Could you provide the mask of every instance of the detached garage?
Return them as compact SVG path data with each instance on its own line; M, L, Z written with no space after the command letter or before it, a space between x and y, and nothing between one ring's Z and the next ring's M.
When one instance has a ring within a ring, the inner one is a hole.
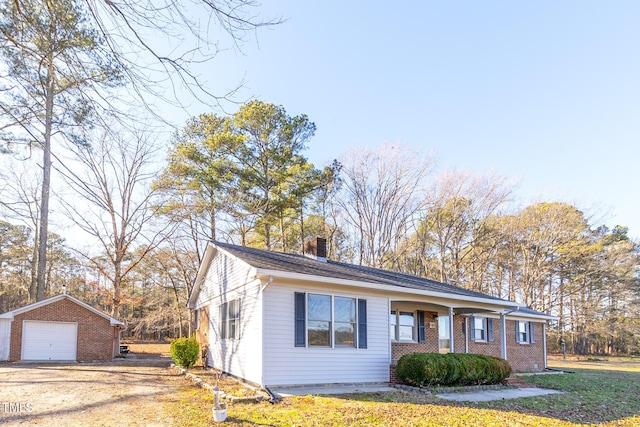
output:
M0 360L19 361L76 361L109 360L119 354L120 333L124 326L122 322L69 295L62 294L0 315Z

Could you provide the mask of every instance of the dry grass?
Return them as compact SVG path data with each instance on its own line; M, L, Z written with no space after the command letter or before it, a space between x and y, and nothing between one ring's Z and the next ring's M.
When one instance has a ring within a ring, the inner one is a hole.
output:
M569 355L564 360L562 356L554 355L549 355L548 360L549 368L562 369L584 369L591 370L614 371L640 372L640 358L636 357L611 357L603 356L599 357L587 356L577 356Z
M605 358L598 360L584 358L565 361L561 358L549 358L552 367L576 370L574 374L556 375L540 375L526 378L539 386L563 390L565 394L477 403L448 402L431 395L399 391L395 392L322 397L316 396L289 397L276 404L262 403L234 403L229 405L226 425L249 426L259 425L268 426L396 426L504 426L573 427L596 424L602 427L625 427L640 426L640 401L636 400L640 392L640 360L624 358ZM187 426L201 426L212 425L212 395L201 389L193 389L189 396L168 407L177 424ZM225 393L234 389L232 378L224 377L219 386Z
M133 341L122 341L121 344L129 346L130 353L132 353L145 358L162 357L170 357L170 343L164 342L155 342Z

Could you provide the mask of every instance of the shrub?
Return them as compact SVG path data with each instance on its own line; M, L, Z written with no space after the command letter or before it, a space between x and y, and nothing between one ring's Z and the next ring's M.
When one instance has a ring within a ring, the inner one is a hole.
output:
M193 336L190 338L178 338L171 342L170 349L170 353L173 360L177 365L183 368L189 368L193 366L198 359L199 349L199 345Z
M447 354L429 353L414 353L400 357L396 369L397 379L403 383L420 387L427 387L437 385L465 385L496 384L505 380L511 373L511 368L507 360L489 356L474 354L465 354L451 353Z

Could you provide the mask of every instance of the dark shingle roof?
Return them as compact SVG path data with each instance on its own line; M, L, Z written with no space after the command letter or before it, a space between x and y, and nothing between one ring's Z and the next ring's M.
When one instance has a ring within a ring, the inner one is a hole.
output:
M394 286L410 289L423 290L427 292L435 292L460 296L493 300L497 302L508 302L505 300L443 283L407 274L387 270L349 264L332 261L322 262L300 255L270 251L218 242L211 242L216 246L243 260L255 268L323 277Z

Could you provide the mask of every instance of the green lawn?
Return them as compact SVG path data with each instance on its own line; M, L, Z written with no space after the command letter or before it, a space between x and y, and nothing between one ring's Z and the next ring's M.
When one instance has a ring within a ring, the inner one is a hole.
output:
M288 398L276 404L266 403L229 405L226 425L295 426L569 426L598 424L604 426L640 426L640 362L631 360L611 359L605 361L551 361L551 366L572 369L576 373L559 375L541 375L527 377L527 381L541 386L566 391L566 394L479 403L459 403L441 400L433 396L419 393L402 392L326 397L309 396ZM193 389L187 397L170 409L179 425L192 426L212 425L213 421L211 411L213 400L210 394L200 389Z

